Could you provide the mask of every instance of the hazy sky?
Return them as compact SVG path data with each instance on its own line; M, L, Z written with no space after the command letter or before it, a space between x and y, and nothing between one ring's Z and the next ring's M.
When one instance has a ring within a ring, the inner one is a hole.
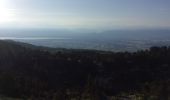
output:
M103 29L136 28L170 28L170 0L0 0L0 28L53 28L76 29Z

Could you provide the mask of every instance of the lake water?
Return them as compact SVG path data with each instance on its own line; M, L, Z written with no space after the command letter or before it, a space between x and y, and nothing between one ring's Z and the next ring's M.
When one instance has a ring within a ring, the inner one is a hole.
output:
M115 51L133 51L150 48L152 46L170 46L170 30L117 30L101 32L77 32L61 30L1 30L0 33L0 39L7 39L19 41L36 45L52 47L59 48L64 48L83 49L94 49L98 50Z

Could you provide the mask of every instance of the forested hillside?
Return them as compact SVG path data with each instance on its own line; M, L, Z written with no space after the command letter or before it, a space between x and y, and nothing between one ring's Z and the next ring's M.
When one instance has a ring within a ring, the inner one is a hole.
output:
M29 46L21 45L21 43L5 41L0 40L0 96L10 97L15 98L20 98L34 100L71 100L75 98L74 100L120 100L117 98L132 98L129 100L169 100L170 83L170 47L153 47L149 50L139 51L131 53L127 52L110 52L90 50L53 50L52 52L48 49L43 49L35 46L36 50Z

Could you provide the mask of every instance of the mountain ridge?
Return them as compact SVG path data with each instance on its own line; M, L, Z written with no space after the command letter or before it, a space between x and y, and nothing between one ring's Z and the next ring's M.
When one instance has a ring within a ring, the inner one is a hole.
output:
M143 97L148 96L147 98L152 98L153 96L156 98L162 98L161 94L164 87L169 87L168 83L170 83L169 78L170 80L170 47L153 47L148 50L143 50L131 53L127 52L107 52L79 50L75 51L69 50L66 52L62 51L54 52L50 52L47 50L41 50L41 48L33 49L28 47L24 47L22 43L19 43L11 41L2 41L1 39L0 44L0 94L8 97L23 98L33 98L39 100L43 98L47 100L54 98L58 98L58 100L64 100L69 99L69 96L76 95L76 98L82 98L79 100L83 100L83 95L92 95L88 97L91 100L100 100L100 96L118 96L124 94L128 97L131 93L135 95L140 94L142 99ZM160 87L156 89L153 87ZM167 91L166 96L169 95ZM70 91L70 94L67 92ZM149 93L146 91L150 91ZM169 88L166 89L169 90Z

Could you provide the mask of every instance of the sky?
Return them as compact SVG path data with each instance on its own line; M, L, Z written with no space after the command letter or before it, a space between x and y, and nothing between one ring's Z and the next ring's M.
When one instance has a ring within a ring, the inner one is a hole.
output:
M149 28L170 28L170 0L0 0L0 28L48 28L61 29L92 29L97 30L118 29L126 29Z

